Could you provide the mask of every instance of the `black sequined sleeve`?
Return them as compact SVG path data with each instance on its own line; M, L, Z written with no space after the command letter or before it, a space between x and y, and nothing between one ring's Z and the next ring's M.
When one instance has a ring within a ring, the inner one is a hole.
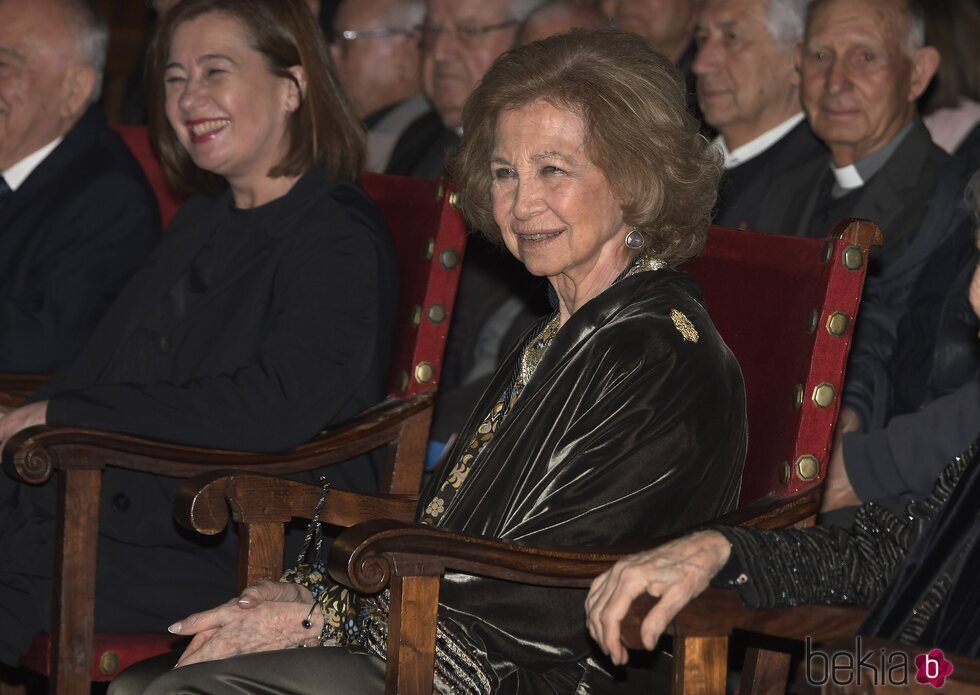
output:
M948 499L966 465L967 456L960 456L945 469L928 498L910 504L902 518L872 502L861 505L852 528L820 527L797 529L765 530L749 528L717 528L732 544L732 558L712 583L717 586L729 586L736 589L745 605L754 609L805 604L846 604L869 605L875 601L912 544L919 538L925 525Z

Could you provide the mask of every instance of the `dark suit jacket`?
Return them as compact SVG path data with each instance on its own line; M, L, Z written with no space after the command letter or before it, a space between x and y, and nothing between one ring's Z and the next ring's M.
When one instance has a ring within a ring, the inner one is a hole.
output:
M884 425L884 418L875 402L886 403L888 398L876 385L878 367L887 363L894 349L898 322L906 306L906 301L915 276L938 239L944 238L948 230L942 224L926 239L920 230L923 217L941 170L949 162L949 156L934 144L923 124L917 120L908 134L882 168L864 185L848 215L878 222L884 236L884 247L871 251L861 307L857 319L843 398L844 403L857 411L865 427ZM830 229L816 229L810 224L823 178L831 176L829 155L796 170L770 187L760 223L761 231L813 237L824 237Z
M917 119L910 132L885 164L863 187L850 215L876 221L883 231L886 249L894 246L897 241L917 228L921 218L921 211L929 199L941 166L948 160L948 155L933 143L925 126ZM800 167L775 181L767 192L765 205L759 219L759 231L799 236L826 237L830 229L813 229L810 223L817 201L821 182L832 176L829 154Z
M215 277L205 298L187 310L166 338L171 355L170 378L153 383L114 383L108 380L124 341L184 272L206 242L210 228L235 217L227 192L213 199L194 198L185 205L147 264L133 277L76 362L35 395L36 400L50 395L48 422L106 429L188 444L272 452L287 449L380 400L389 359L397 289L397 272L392 244L376 207L354 183L329 183L323 169L314 169L301 179L287 196L265 206L261 227L247 229L258 236L250 259ZM109 468L103 479L96 625L104 630L162 629L181 614L226 600L234 589L235 534L212 540L179 530L172 519L172 499L178 480ZM49 529L54 485L19 492L13 513L24 518L11 526L22 529ZM50 597L50 568L37 568L38 552L20 547L15 563L31 563L31 605L35 631L43 626ZM330 467L324 474L338 486L364 490L377 488L377 470L365 458ZM15 598L4 549L17 546L0 525L0 617ZM201 546L220 546L205 553Z
M75 357L123 285L159 238L159 214L154 196L137 162L119 137L109 128L97 107L93 106L0 208L0 371L47 372L63 366Z
M724 172L719 190L719 202L713 223L721 226L752 230L759 229L759 221L766 203L766 192L773 182L799 167L818 159L825 159L827 148L815 137L805 118L786 135L763 152L745 163Z
M453 130L445 128L439 115L434 111L428 111L410 124L405 130L394 147L385 173L424 178L441 178L444 174L447 151L459 144L460 136Z

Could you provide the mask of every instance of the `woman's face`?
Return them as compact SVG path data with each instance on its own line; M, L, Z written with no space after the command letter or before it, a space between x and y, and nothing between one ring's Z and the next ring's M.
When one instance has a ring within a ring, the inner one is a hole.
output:
M575 113L540 101L528 106L503 112L498 120L491 164L491 193L494 219L500 228L505 245L534 275L550 277L563 276L577 285L595 278L618 274L623 268L629 255L624 243L627 231L623 223L621 205L602 172L590 159L585 150L585 121Z
M292 80L275 76L267 68L262 55L252 48L245 25L230 15L214 12L197 17L178 26L174 32L165 73L166 115L179 140L198 167L226 178L232 186L250 186L267 178L269 170L279 162L288 147L286 125L289 114L299 106L299 88Z

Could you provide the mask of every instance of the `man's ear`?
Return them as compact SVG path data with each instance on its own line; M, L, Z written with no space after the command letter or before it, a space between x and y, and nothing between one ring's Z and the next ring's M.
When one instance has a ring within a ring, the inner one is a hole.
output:
M77 64L70 67L64 75L62 86L61 117L73 121L77 119L89 104L96 85L97 77L95 69L87 64Z
M912 58L912 65L908 98L910 102L917 100L926 89L938 69L941 60L939 51L931 46L926 46L916 50Z
M795 77L795 84L799 85L801 81L802 66L803 60L803 47L802 43L797 43L794 51L793 58Z
M299 109L305 96L307 89L307 81L305 71L302 66L293 66L287 69L293 77L288 82L286 100L286 107L289 112L294 112Z

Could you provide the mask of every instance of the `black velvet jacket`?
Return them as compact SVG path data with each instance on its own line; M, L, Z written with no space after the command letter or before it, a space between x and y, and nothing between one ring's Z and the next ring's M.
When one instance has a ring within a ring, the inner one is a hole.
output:
M438 522L445 529L541 546L609 548L612 544L640 547L654 537L703 522L736 506L746 441L744 387L739 367L700 303L697 284L682 272L659 270L626 277L581 308L562 326L517 402L475 461L466 482ZM498 682L496 692L604 692L614 684L584 629L584 590L550 589L463 575L447 575L441 589L441 616L459 627L473 645L486 654ZM505 359L463 431L474 432L513 378L524 340ZM420 512L443 480L437 478L422 498ZM684 315L696 332L683 335ZM458 444L448 461L456 461L462 449Z

